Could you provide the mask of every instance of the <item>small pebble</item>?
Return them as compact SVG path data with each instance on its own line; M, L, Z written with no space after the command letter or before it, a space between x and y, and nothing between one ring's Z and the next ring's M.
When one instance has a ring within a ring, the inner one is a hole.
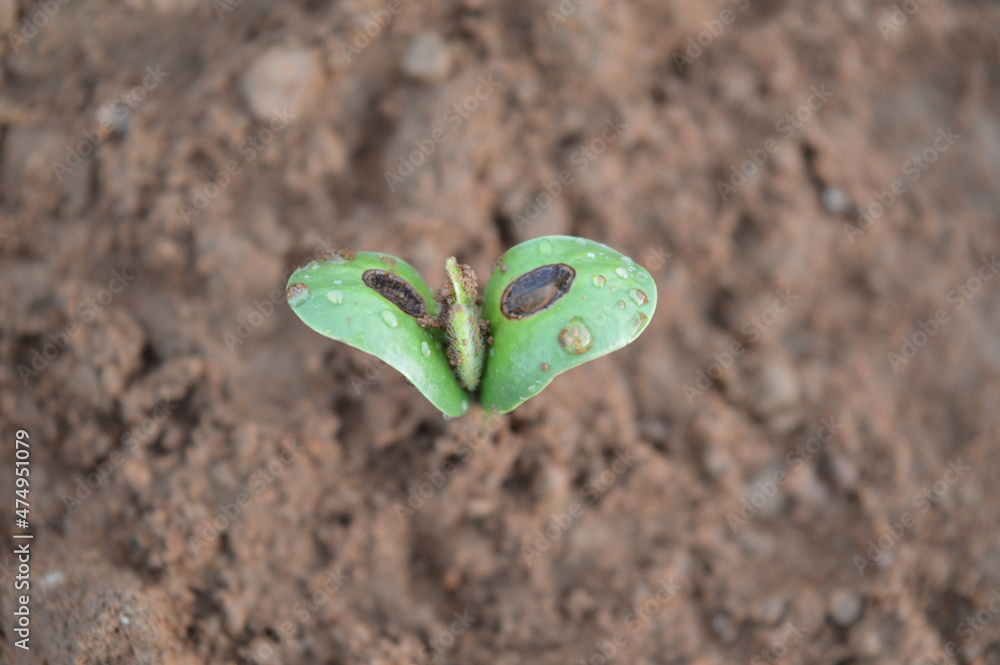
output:
M848 627L852 625L857 621L861 614L863 605L862 601L856 593L845 589L837 589L831 596L829 604L829 608L830 616L837 625L843 627Z
M821 205L828 211L835 214L839 214L845 212L849 207L851 202L849 197L844 191L839 188L830 186L824 189L821 196Z
M788 407L793 406L798 400L800 391L797 374L791 363L782 359L776 359L761 368L756 396L756 407L762 414L769 415Z
M440 36L435 33L426 32L418 35L413 39L403 61L403 72L412 78L425 83L436 83L445 79L450 72L452 62L449 47Z
M314 57L304 49L273 47L262 54L252 63L242 79L242 88L252 113L259 121L267 121L280 112L286 111L293 116L297 116L305 106L308 95L316 86L318 75L318 68Z

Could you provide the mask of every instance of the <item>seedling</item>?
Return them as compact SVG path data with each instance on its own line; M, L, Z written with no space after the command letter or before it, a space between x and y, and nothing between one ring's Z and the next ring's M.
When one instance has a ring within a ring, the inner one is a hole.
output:
M627 257L602 244L583 238L548 236L521 243L503 254L486 284L482 300L477 298L477 281L472 269L450 257L446 262L447 282L434 294L412 266L399 258L373 252L334 251L297 269L289 279L285 297L294 311L311 329L380 358L401 373L448 417L463 415L476 395L483 407L496 413L509 412L544 389L559 373L623 347L638 337L648 324L656 306L656 285L647 271Z

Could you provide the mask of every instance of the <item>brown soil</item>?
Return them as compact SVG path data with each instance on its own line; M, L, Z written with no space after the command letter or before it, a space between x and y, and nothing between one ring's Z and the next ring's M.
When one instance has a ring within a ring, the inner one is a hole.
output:
M601 663L606 654L623 663L1000 663L1000 333L1000 203L1000 9L988 2L579 2L521 3L368 1L268 3L256 0L135 0L129 3L0 1L0 267L1 663ZM483 281L502 250L523 239L557 233L592 237L636 258L659 283L659 310L643 336L629 348L571 371L508 417L488 418L479 410L448 422L392 369L304 327L283 302L285 278L302 260L340 246L404 256L437 285L448 255L471 264ZM31 651L15 648L14 431L30 432Z

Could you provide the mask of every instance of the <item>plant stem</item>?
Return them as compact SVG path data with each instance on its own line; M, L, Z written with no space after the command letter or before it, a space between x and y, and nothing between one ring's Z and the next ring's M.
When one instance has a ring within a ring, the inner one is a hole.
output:
M451 286L452 296L445 305L445 328L448 338L448 355L460 384L472 393L479 385L483 371L486 349L482 320L476 303L477 287L476 276L469 266L458 263L454 256L446 260L446 269Z

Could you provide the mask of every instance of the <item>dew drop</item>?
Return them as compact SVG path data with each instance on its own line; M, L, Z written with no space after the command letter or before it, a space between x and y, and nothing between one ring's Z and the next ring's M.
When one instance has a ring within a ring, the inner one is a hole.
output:
M617 300L617 305L619 309L623 309L627 306L624 300Z
M620 267L615 269L615 272L619 277L623 279L627 279L628 277L628 273L626 269Z
M584 353L590 349L592 345L592 338L590 330L578 316L570 320L567 324L560 332L558 336L559 343L565 351L573 355L579 355Z
M634 262L630 257L626 256L622 256L622 260L625 265L627 266L631 266Z
M334 304L341 304L343 301L343 295L341 291L334 289L326 294L329 301Z
M575 239L577 244L581 245L585 245L587 241L583 238L582 237L578 237Z
M342 280L336 279L337 280L333 280L333 284L337 285L341 285L342 284Z
M469 403L466 399L461 402L461 408L463 411L469 408Z
M592 278L592 282L596 288L600 288L604 286L606 282L606 278L601 275L596 275Z
M309 289L305 284L299 283L293 283L286 288L286 300L290 306L294 307L300 305L308 300L310 295Z
M387 310L383 310L380 315L383 321L388 327L392 328L396 328L398 325L398 320L396 316L391 311Z
M648 304L649 300L645 292L639 289L634 289L629 292L629 295L634 302L638 305Z
M320 264L319 263L318 261L310 261L305 267L305 269L312 270L318 268Z
M543 255L549 255L552 251L552 247L551 243L547 240L543 240L538 244L539 253Z
M587 255L588 258L596 258L596 257L595 253L591 252L588 252Z
M491 358L492 357L495 355L495 347L491 347L489 350L488 354Z
M642 312L638 312L634 318L632 319L632 323L635 329L633 335L638 334L639 330L645 325L648 320L648 316Z
M432 351L429 345L426 341L421 341L421 354L426 358L430 358L432 354Z

